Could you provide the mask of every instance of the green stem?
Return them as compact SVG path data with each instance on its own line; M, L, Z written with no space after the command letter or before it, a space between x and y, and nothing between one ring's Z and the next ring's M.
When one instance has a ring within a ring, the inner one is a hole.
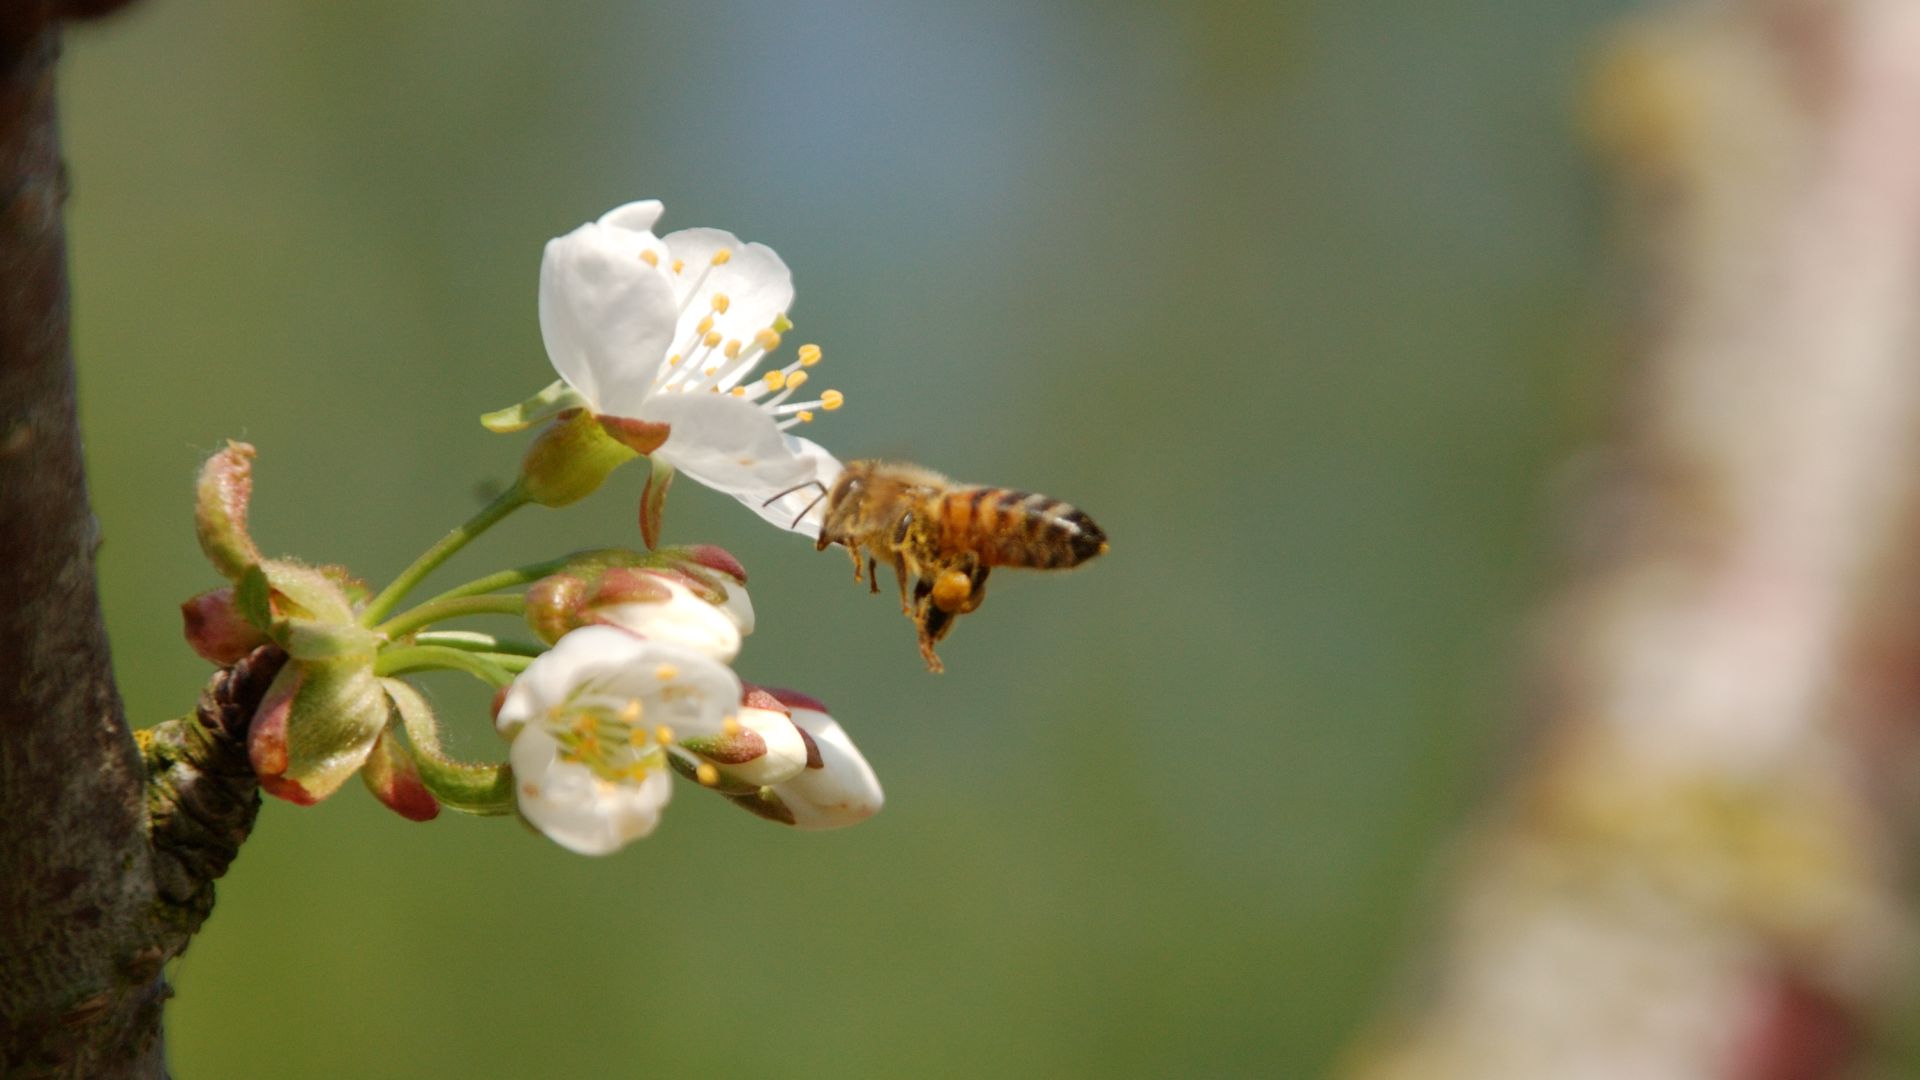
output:
M536 563L497 572L462 584L432 597L428 603L474 596L532 583L564 569L572 560L573 556Z
M466 672L497 688L506 686L513 681L514 673L506 666L482 654L436 645L415 645L393 649L381 653L375 662L375 675L390 676L425 670L453 670Z
M414 635L414 643L421 645L435 645L472 652L500 654L533 659L544 653L548 647L540 643L498 638L493 635L469 631L428 631Z
M520 615L525 611L525 599L518 595L502 595L496 594L430 601L408 610L373 628L375 632L392 639L397 639L428 625L448 619L468 615L495 614Z
M420 556L370 602L359 620L363 626L372 626L384 619L403 598L429 574L472 540L514 511L531 501L523 481L517 481L514 485L467 521L454 529Z

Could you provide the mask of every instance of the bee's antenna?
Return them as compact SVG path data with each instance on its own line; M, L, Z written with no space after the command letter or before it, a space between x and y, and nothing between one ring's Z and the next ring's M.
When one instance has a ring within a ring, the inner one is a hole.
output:
M827 489L822 484L821 494L811 501L797 514L790 527L797 526L804 517L827 496Z
M763 508L770 506L773 502L809 486L817 486L821 488L823 498L826 493L826 488L823 482L815 479L806 481L779 492L762 503Z

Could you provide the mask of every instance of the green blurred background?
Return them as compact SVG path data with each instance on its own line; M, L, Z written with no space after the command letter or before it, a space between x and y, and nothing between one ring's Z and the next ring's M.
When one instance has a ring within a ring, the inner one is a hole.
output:
M265 547L388 577L510 475L525 444L474 422L549 381L534 313L542 242L636 196L667 200L666 228L713 224L776 247L796 271L795 340L826 347L822 376L851 402L808 432L844 456L905 455L963 478L1043 490L1087 507L1114 537L1113 553L1076 574L1003 581L942 649L950 673L928 676L896 607L849 582L847 565L691 484L675 491L668 537L727 544L750 566L760 624L738 666L750 680L803 687L832 703L888 785L887 811L848 832L795 835L683 787L656 836L608 859L577 858L507 820L401 821L355 786L312 810L271 802L176 977L170 1053L182 1077L741 1075L1317 1075L1391 988L1445 839L1498 768L1523 617L1543 580L1550 478L1605 405L1604 200L1573 131L1581 61L1621 3L623 4L155 3L73 36L64 71L77 339L109 625L130 713L143 725L186 710L209 671L179 640L177 602L215 581L194 547L188 491L197 461L231 435L259 445L256 533ZM579 547L635 542L636 468L578 508L523 513L455 563L442 582ZM462 748L499 755L478 691L434 681Z

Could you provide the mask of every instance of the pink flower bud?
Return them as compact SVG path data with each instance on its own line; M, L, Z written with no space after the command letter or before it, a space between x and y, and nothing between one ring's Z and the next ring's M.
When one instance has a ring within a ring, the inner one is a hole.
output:
M227 586L196 595L181 605L185 639L199 656L221 667L235 663L267 640L267 636L242 616L236 603L234 587Z

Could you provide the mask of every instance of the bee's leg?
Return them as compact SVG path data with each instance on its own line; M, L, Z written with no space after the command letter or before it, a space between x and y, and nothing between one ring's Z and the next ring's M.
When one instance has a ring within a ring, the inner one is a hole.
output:
M870 593L879 594L879 589L875 556L870 553L867 559L866 571L870 585Z
M909 573L906 562L905 556L896 550L893 556L893 567L898 585L903 614L912 617L913 611L908 595L908 583Z
M930 671L937 673L944 671L944 667L934 651L934 646L950 629L953 617L933 602L934 585L923 578L916 583L914 591L914 619L917 625L920 652Z
M848 549L852 560L854 572L854 579L857 583L863 580L862 575L862 555L861 550L857 545L849 544Z
M966 601L957 614L969 613L978 608L984 599L985 586L990 567L980 566L971 574L971 590Z

